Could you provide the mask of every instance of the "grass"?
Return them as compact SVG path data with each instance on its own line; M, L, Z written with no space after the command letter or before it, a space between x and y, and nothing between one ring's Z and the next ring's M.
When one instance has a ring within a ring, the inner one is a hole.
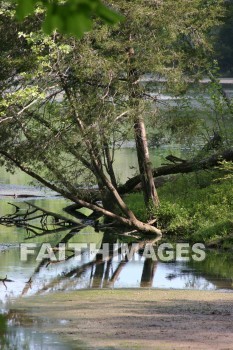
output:
M206 243L215 243L224 248L229 248L233 246L233 178L221 179L222 173L218 171L214 171L208 172L202 171L195 174L178 175L158 190L161 204L159 209L155 211L156 216L158 219L158 224L166 234L172 235L176 239L183 239L191 241L200 241ZM140 220L147 220L147 212L143 201L143 197L141 193L134 193L126 197L126 201L128 205L135 213Z

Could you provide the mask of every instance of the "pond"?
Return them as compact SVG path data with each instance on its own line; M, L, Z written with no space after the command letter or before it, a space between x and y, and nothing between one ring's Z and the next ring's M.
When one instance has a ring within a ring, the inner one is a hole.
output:
M8 227L1 226L0 278L9 278L10 282L0 282L0 296L2 302L24 295L42 294L62 290L66 291L90 288L158 288L201 289L211 290L218 289L233 290L233 259L232 254L226 252L212 251L206 251L206 258L199 262L193 260L187 261L174 258L167 262L145 258L142 254L142 249L136 249L131 259L124 259L120 252L113 257L110 252L106 259L98 256L97 252L90 252L90 244L95 245L97 250L101 248L103 243L109 243L112 248L114 244L120 246L133 241L120 235L113 229L96 232L92 226L87 226L83 228L72 229L68 226L64 228L58 227L57 231L53 222L46 224L46 230L42 231L35 228L41 228L40 223L35 219L33 223L34 233L24 228L12 226ZM48 243L52 247L57 247L61 242L83 245L82 257L74 256L68 251L65 261L56 261L49 263L47 258L36 261L42 243ZM63 207L70 203L62 199L34 199L27 202L47 210L52 209L57 213L61 213ZM20 243L29 244L29 251L26 261L22 261ZM26 210L27 206L25 202L15 200L15 204ZM2 204L5 210L15 210L3 199ZM53 233L46 233L47 231L52 230ZM155 245L155 250L159 243L158 241ZM30 244L35 244L31 248Z
M28 242L40 245L45 241L56 247L59 242L82 243L95 243L100 249L102 242L116 243L125 242L125 238L113 230L96 232L93 227L88 226L80 230L75 230L67 227L57 232L43 235L35 229L34 234L21 227L9 226L10 227L1 226L0 278L7 276L8 282L0 282L0 307L3 313L0 317L0 349L5 350L23 350L28 349L32 350L53 349L61 350L84 349L85 347L80 343L73 344L55 334L48 334L41 330L40 323L42 321L44 330L47 319L35 319L12 308L8 309L7 302L21 296L42 295L57 291L68 291L95 288L168 288L212 290L219 289L227 291L231 291L233 287L233 259L231 254L213 251L208 251L205 260L201 262L176 260L169 262L156 261L142 257L140 250L136 250L132 261L119 260L110 258L105 261L85 251L80 262L69 256L66 261L48 264L47 259L36 261L36 255L30 255L26 262L20 259L20 249L19 244ZM68 202L58 198L27 200L31 204L61 213L63 208ZM1 204L4 212L14 211L14 207L10 206L7 201L2 199ZM15 198L13 203L23 209L28 207L24 201ZM55 224L47 220L46 229L54 230ZM36 218L33 222L33 226L40 227L41 223Z
M132 259L122 259L122 252L113 256L112 249L117 243L120 247L125 244L132 248L133 238L123 236L113 228L95 230L93 219L87 216L92 213L84 210L80 212L80 217L75 218L63 210L70 202L61 198L54 193L38 187L32 187L30 178L19 172L11 176L1 168L0 175L0 217L7 218L10 214L21 219L26 215L31 219L27 228L19 222L14 226L7 221L0 226L0 308L3 313L0 317L0 339L1 349L79 349L79 344L72 345L55 336L41 332L37 320L28 319L11 309L7 309L7 302L21 296L42 295L57 291L68 291L95 288L148 288L217 290L232 291L233 287L233 258L230 253L215 251L206 251L206 258L202 261L186 260L174 257L170 262L164 262L159 259L155 260L143 256L143 243L134 250ZM57 248L61 244L86 244L87 248L83 249L80 260L74 255L73 251L67 250L66 259L49 262L45 257L37 262L37 255L43 242ZM125 148L118 154L116 163L117 175L124 181L134 174L137 163L134 149ZM152 151L153 164L159 166L167 154L172 153L169 148ZM111 248L108 256L105 260L98 254L98 250L103 248L102 243L108 243ZM22 244L31 244L31 253L24 262L22 258ZM66 218L69 223L65 224L47 213L55 213ZM183 153L178 147L173 154L179 156ZM97 251L89 251L90 244L95 244ZM29 194L33 196L28 198L20 198L20 196ZM161 242L154 243L155 252ZM124 168L124 172L118 170Z
M48 264L48 260L36 261L36 255L30 255L26 262L20 258L20 244L30 242L39 246L44 242L49 243L53 246L57 246L59 242L82 243L95 243L97 248L101 248L102 242L117 243L130 242L113 230L96 232L92 226L88 226L81 229L73 229L65 227L57 232L43 235L42 231L35 229L41 226L41 221L36 218L33 222L34 233L22 227L8 226L1 226L0 278L7 276L8 282L0 282L0 307L3 313L0 317L0 349L5 350L21 350L28 349L32 350L53 349L61 350L84 349L81 343L72 344L61 337L40 331L40 322L43 322L43 329L45 329L46 319L34 319L12 308L8 309L7 302L21 296L42 295L57 291L69 291L94 288L166 288L216 290L233 291L233 258L231 254L217 251L207 251L206 258L203 262L175 260L168 262L156 261L143 257L141 251L136 249L132 261L114 259L110 257L104 261L94 253L90 254L84 249L82 259L78 260L68 254L66 261ZM49 198L43 199L28 199L27 202L47 210L53 211L64 214L62 210L69 202L59 198ZM5 213L14 212L15 208L8 204L9 199L1 199L1 210ZM16 198L12 203L24 210L28 207L25 201ZM47 217L46 230L55 230L56 225Z

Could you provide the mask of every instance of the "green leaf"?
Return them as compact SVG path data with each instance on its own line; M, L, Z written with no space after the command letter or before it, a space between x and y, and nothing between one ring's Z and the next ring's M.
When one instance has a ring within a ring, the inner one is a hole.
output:
M54 0L50 1L42 1L42 3L46 9L46 16L42 26L44 31L49 34L56 29L62 33L67 34L72 34L79 38L81 38L85 32L91 30L92 26L93 17L96 16L100 18L109 24L114 24L124 19L122 16L106 6L99 0L67 0L61 3ZM17 8L17 18L21 20L29 14L33 13L37 0L17 0L18 5Z
M53 30L62 28L63 26L63 22L60 16L56 14L50 14L52 13L48 14L47 15L43 23L42 27L45 33L47 34L51 34L53 31Z
M18 5L16 9L16 15L19 20L23 20L26 16L32 13L33 13L36 2L37 1L31 0L18 0Z
M78 13L69 18L69 19L67 23L67 32L75 35L79 38L81 38L85 32L89 31L92 27L92 21L86 16L82 13Z

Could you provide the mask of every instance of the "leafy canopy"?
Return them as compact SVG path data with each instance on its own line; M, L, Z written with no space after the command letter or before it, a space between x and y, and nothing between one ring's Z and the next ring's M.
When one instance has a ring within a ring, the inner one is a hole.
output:
M196 0L191 1L177 0L168 0L159 2L149 2L142 0L118 0L115 10L125 15L125 21L111 26L103 25L97 20L94 25L94 29L78 41L72 36L63 35L55 31L51 37L40 31L42 18L40 7L36 8L36 14L25 20L23 29L15 22L6 2L0 6L0 37L1 47L0 60L3 64L4 70L0 87L1 98L0 103L0 161L10 170L17 166L43 184L75 202L92 209L89 197L83 204L84 187L89 189L87 197L95 185L110 191L112 182L111 165L113 164L115 147L120 147L128 137L128 133L133 131L135 117L150 115L154 106L147 94L148 89L139 78L149 73L164 77L166 86L176 94L186 90L186 76L196 80L205 72L209 65L209 52L211 52L210 35L220 18L223 0L212 1ZM128 212L119 194L113 191L122 213L121 222L125 222ZM99 206L95 206L94 210L103 211ZM57 2L61 6L66 2ZM109 211L107 216L114 216ZM15 43L12 48L9 42ZM8 64L9 58L12 64Z

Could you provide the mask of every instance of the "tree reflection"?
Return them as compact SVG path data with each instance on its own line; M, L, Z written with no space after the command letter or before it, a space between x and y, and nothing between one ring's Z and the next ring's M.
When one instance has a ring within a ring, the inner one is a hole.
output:
M6 334L7 330L7 321L5 316L0 314L0 348L3 349L4 349L4 348L7 344Z
M15 211L11 214L5 216L0 219L1 224L20 226L26 230L25 240L35 242L35 239L43 237L53 237L58 234L61 236L57 243L52 245L52 250L58 261L51 261L48 257L37 263L33 272L25 283L24 287L21 293L22 296L29 293L40 294L50 290L63 290L80 288L81 284L85 278L85 288L113 288L120 277L124 268L129 262L127 254L121 249L121 244L126 243L130 250L132 260L137 253L141 257L141 252L147 243L152 245L159 239L159 237L141 240L139 236L130 236L130 233L111 231L109 225L98 225L98 232L101 228L102 239L98 249L92 257L89 252L84 250L81 254L83 256L78 259L76 253L70 249L65 250L65 259L59 262L59 251L61 243L67 247L69 242L77 239L84 228L91 225L96 229L96 217L93 213L89 218L82 213L77 212L72 206L65 207L65 212L69 213L69 217L48 211L34 204L23 202L28 206L23 210L18 205L14 205ZM142 259L144 265L141 277L141 287L151 287L153 283L154 274L157 264L149 259ZM109 243L109 255L103 258L101 252L105 243ZM47 279L45 279L41 282L40 275L42 271L46 276L46 271L50 271L54 269L54 273ZM114 250L117 243L120 247ZM59 269L59 273L55 274L57 269ZM89 283L87 278L84 276L89 276ZM71 213L74 219L70 218ZM129 242L133 240L134 244Z

